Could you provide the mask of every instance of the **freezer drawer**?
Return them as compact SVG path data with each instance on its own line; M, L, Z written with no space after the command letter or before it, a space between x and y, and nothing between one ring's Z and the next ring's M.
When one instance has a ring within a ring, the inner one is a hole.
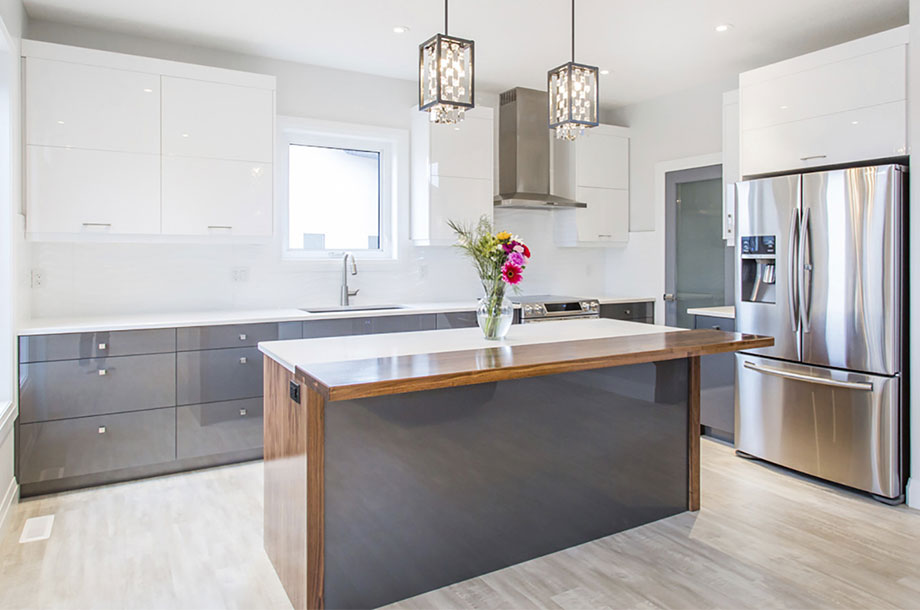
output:
M902 494L901 459L900 378L869 375L789 363L742 353L735 356L737 382L735 430L736 447L743 452L798 471L893 499Z

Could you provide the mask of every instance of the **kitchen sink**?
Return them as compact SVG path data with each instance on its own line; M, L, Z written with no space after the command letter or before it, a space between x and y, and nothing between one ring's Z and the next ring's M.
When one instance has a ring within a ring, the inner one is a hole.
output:
M355 305L351 305L347 306L337 306L310 308L303 308L300 310L309 313L327 313L353 311L370 311L391 310L406 309L406 306L402 305L369 305L365 306Z

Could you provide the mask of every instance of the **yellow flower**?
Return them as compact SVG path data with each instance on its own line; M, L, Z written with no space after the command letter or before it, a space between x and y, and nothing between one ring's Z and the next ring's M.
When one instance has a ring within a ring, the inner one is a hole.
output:
M504 231L497 233L496 238L500 241L506 241L510 240L512 236L509 232L505 231Z

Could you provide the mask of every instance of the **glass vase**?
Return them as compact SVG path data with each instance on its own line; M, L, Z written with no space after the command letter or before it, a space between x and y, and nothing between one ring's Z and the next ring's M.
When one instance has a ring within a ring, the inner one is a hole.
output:
M477 322L485 338L489 340L500 340L505 337L512 324L514 311L512 301L505 297L504 289L486 292L478 301L477 314Z

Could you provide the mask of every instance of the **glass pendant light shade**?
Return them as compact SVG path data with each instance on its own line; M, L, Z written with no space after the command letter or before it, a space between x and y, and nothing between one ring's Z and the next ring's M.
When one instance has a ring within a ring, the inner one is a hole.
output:
M554 130L557 138L572 140L587 127L598 126L598 67L569 62L548 72L549 110L549 127Z
M598 126L598 94L599 72L598 67L582 64L575 62L575 0L571 1L571 61L549 71L547 76L549 109L548 107L549 127L554 130L557 138L562 139L573 140L587 128Z
M434 36L419 46L419 110L428 112L433 123L457 123L463 120L465 110L474 108L474 41L447 35L447 2L445 2L445 33Z

